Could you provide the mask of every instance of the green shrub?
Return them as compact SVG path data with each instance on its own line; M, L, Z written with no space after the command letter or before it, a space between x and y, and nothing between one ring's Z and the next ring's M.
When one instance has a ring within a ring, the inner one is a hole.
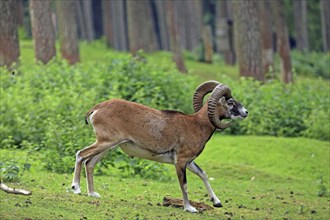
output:
M295 71L298 75L313 76L321 77L326 79L330 79L330 53L322 53L312 52L304 53L297 51L292 51L291 55L292 57L292 66Z
M329 135L330 133L330 115L329 108L324 108L324 109L316 107L316 108L311 111L309 115L305 118L304 123L308 126L306 130L303 133L304 136L321 140L325 140L329 141L330 139Z
M226 131L227 133L236 134L267 135L291 137L303 136L325 140L330 140L329 123L330 94L328 85L321 80L306 80L292 84L286 85L278 81L274 81L263 84L254 80L242 78L239 82L233 82L229 80L229 84L233 91L233 96L243 104L248 109L249 113L248 118L241 122L237 123Z

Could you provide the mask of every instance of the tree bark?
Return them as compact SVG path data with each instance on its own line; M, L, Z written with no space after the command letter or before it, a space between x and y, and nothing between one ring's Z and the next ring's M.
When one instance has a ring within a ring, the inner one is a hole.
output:
M275 27L277 39L277 49L279 53L282 77L283 82L287 84L288 83L292 83L293 81L290 50L288 33L288 29L287 26L285 22L285 16L284 12L283 1L281 0L277 0L279 1L271 1L272 7L274 11L275 23Z
M213 51L212 35L211 26L209 25L205 25L203 26L202 37L203 41L204 57L204 62L208 63L212 63Z
M140 49L147 51L152 51L156 49L156 40L155 33L151 17L151 9L150 2L146 0L142 0L138 1L126 1L127 7L127 13L128 35L130 51L134 54Z
M230 58L229 64L235 65L237 57L236 59L235 45L234 25L233 27L234 20L233 17L232 1L229 1L227 0L227 18L228 26L230 51Z
M238 58L240 75L243 76L252 77L263 82L264 78L264 70L262 62L261 47L261 37L258 16L258 1L254 0L248 1L234 1L233 4L235 36L236 53Z
M232 33L231 26L232 22L228 16L228 13L227 0L218 0L220 1L216 1L216 19L215 23L216 27L216 32L215 32L217 52L218 52L223 55L225 63L230 65L234 65L235 63L234 45L231 42L233 41L229 38L231 37L230 30Z
M178 34L180 37L180 44L181 50L185 50L187 47L187 38L186 34L187 30L186 25L186 21L187 13L186 2L181 0L175 0L174 3L174 7L176 19ZM191 3L190 0L189 3Z
M83 12L82 4L80 0L76 0L76 9L78 24L78 32L79 38L85 40L87 39L87 35L84 21Z
M107 47L109 47L113 46L114 42L113 37L113 31L112 20L111 16L112 6L111 1L107 0L102 0L102 4L103 24L103 31L105 36Z
M86 33L86 39L87 41L91 41L94 40L95 36L93 22L93 17L92 4L91 0L82 0L82 7L84 22Z
M187 72L182 55L180 43L180 38L178 30L177 21L174 5L174 1L172 0L166 0L166 8L167 16L166 14L167 21L167 25L169 36L170 47L172 52L173 52L173 60L176 64L176 65L180 72L185 73Z
M179 22L178 27L180 31L180 38L181 48L191 51L196 48L200 45L200 41L202 37L202 4L200 0L192 0L188 1L184 0L175 1L176 5L176 15Z
M111 1L111 11L112 17L111 15L112 20L112 24L114 36L114 46L113 44L114 49L120 50L127 51L129 47L128 38L127 20L126 11L126 4L124 0L114 0L116 1Z
M45 0L41 1L37 0L30 0L30 12L32 29L32 33L34 41L35 55L37 61L41 61L44 64L48 63L56 55L55 42L55 33L53 24L51 18L50 3L52 2L49 0Z
M160 49L169 51L170 49L168 33L166 18L165 2L162 0L155 0L156 11L157 17L159 30L160 44Z
M0 57L0 66L9 66L15 62L17 62L20 54L19 47L19 42L18 38L17 25L15 11L15 4L16 4L15 0L9 0L5 1L0 1Z
M23 1L21 0L16 0L16 11L17 17L16 21L18 26L23 26L24 24L24 10Z
M297 49L301 51L308 51L309 46L308 42L307 23L307 13L306 0L294 0L293 3L294 22L295 28L295 34Z
M195 24L195 28L192 29L192 33L193 31L195 36L192 39L192 45L193 49L199 46L200 46L201 42L202 35L203 19L203 15L202 0L193 0L195 1L191 1L191 3L193 6L193 13L194 13L193 17L195 17L195 21L194 19Z
M270 6L270 2L271 1L268 0L264 1L259 1L259 13L260 17L259 19L260 23L260 27L262 48L262 59L265 73L269 71L273 65L273 32L272 27L273 27L270 14L271 14Z
M76 8L76 4L75 0L67 0L65 1L56 1L57 5L58 25L60 38L61 50L62 57L68 61L72 65L80 61L78 41L77 31Z
M323 46L323 50L326 52L330 51L330 1L328 0L320 0L321 19L322 27L322 32Z

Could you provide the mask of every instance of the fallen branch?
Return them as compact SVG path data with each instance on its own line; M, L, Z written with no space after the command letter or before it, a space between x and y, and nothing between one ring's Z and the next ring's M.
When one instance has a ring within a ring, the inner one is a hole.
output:
M6 185L2 183L0 185L0 189L7 193L17 194L26 195L31 195L32 193L33 192L23 189L19 189L11 188Z

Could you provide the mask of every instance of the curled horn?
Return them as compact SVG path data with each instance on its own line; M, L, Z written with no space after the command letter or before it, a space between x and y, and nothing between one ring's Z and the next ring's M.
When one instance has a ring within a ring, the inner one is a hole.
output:
M193 97L193 105L195 112L199 111L203 106L203 100L205 96L206 95L211 92L212 92L214 88L220 84L219 82L211 80L212 81L207 81L203 83L199 86L197 87Z
M208 116L210 121L215 128L222 129L228 128L230 126L231 122L227 123L222 123L219 118L219 117L216 113L216 108L220 99L220 98L224 96L227 99L231 97L231 91L229 87L228 86L219 84L213 91L210 98L208 102Z

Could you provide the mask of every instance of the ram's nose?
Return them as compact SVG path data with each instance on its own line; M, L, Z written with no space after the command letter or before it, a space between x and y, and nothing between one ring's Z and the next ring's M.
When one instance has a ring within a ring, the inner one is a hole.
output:
M248 116L248 112L246 108L245 110L244 106L241 110L241 113L242 117L246 118Z
M248 116L248 112L245 112L247 113L242 116L245 118Z

